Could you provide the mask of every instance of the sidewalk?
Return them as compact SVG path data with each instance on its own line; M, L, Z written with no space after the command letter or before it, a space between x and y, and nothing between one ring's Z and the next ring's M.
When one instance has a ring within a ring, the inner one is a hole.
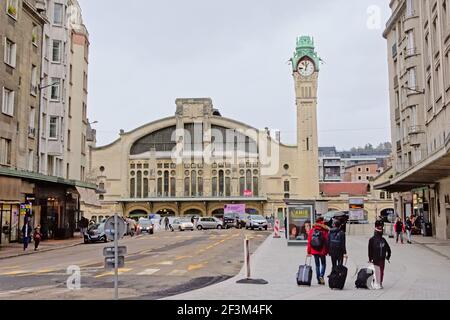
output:
M396 299L417 300L450 299L450 262L447 257L429 250L426 246L431 245L407 244L397 244L386 236L392 250L391 263L386 265L384 290L370 290L356 289L354 283L356 279L357 270L368 265L367 248L369 236L348 236L347 241L347 250L349 254L348 269L348 276L344 290L331 290L326 286L318 286L314 270L312 287L299 287L296 283L296 277L298 266L305 263L306 248L295 246L287 247L285 239L274 239L271 235L257 250L251 257L252 278L266 280L270 284L262 285L236 284L236 281L245 278L245 265L236 277L215 285L168 298L174 300L306 300L310 299L319 300L371 300L375 299L388 300ZM326 276L330 273L331 262L328 256ZM420 235L415 242L422 240ZM425 238L427 242L431 242L430 238ZM449 246L442 246L447 251ZM434 248L440 246L433 244Z
M450 259L450 240L438 240L432 237L425 237L421 236L417 235L419 236L413 236L412 241L414 244L421 245L425 247L430 250L434 251L436 253L446 257L448 259Z
M74 238L65 240L47 240L41 242L37 251L34 251L34 244L33 242L29 244L27 250L23 252L23 243L13 243L0 247L0 260L5 259L26 255L37 254L41 252L51 251L54 250L71 247L83 244L83 240L79 233L75 233Z

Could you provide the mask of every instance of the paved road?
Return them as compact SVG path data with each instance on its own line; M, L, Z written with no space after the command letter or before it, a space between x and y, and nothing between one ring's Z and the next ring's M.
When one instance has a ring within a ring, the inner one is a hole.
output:
M165 232L125 239L119 244L128 246L125 268L120 269L120 297L136 299L157 299L185 292L219 282L234 276L240 271L243 263L243 240L247 234L252 240L252 252L265 240L269 232L249 231L232 229L228 230ZM105 272L103 265L103 243L80 246L2 260L0 267L0 299L109 299L113 297L113 277L111 272ZM67 290L67 281L70 275L67 271L68 266L79 266L81 271L81 290Z

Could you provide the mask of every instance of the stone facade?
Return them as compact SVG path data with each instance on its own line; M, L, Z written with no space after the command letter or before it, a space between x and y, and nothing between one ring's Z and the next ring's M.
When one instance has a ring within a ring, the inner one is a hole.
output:
M384 36L387 40L390 90L390 102L392 137L395 149L394 153L395 173L393 178L385 184L377 186L396 193L396 212L403 217L413 214L423 217L425 223L432 223L433 235L440 239L448 239L450 235L450 190L448 186L450 167L450 114L447 109L450 99L450 0L425 1L415 0L391 0L392 15L387 24Z
M115 210L125 215L147 215L151 213L182 215L222 215L226 204L245 203L248 211L268 215L284 215L286 198L307 200L319 199L318 177L317 97L318 65L310 75L301 76L295 64L293 70L297 107L298 145L289 146L281 143L267 130L259 130L238 121L222 117L210 98L176 99L175 116L155 121L127 133L121 131L119 139L109 145L93 148L90 175L97 178L97 184L106 191L101 197L103 209L92 214L95 218L104 217ZM307 58L313 60L315 54L312 39L302 36L297 43L296 63Z

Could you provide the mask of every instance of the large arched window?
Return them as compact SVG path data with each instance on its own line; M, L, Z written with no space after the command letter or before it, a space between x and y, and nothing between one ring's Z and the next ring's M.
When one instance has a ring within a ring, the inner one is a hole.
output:
M148 197L149 190L148 179L146 178L144 178L143 183L143 197L146 198Z
M245 186L245 177L240 177L239 181L240 195L240 196L244 196Z
M196 196L197 194L197 175L196 171L193 170L191 173L191 196Z
M251 170L247 170L246 173L246 190L252 190L252 174Z
M217 196L217 177L212 177L212 196L215 197Z
M198 194L199 196L203 196L203 179L204 178L200 177L198 179Z
M225 195L226 197L230 197L231 195L231 179L230 177L226 177L225 180Z
M231 129L216 125L212 125L211 129L212 139L212 149L216 156L226 152L228 153L238 151L241 155L246 154L256 154L258 151L257 144L254 140L238 131L234 129Z
M136 197L138 198L142 198L142 173L141 171L137 171L137 186Z
M131 198L135 198L135 178L131 178L130 181L130 196Z
M171 177L170 180L170 193L171 197L175 197L176 195L176 181L175 177Z
M188 177L187 176L184 180L184 195L188 197L190 194L190 178Z
M162 178L158 178L157 181L157 193L158 197L161 197L163 193L162 190Z
M164 152L172 151L176 146L176 142L171 139L175 139L175 134L176 126L172 126L154 132L136 141L133 145L130 151L130 155L138 155L143 153L148 152L152 149L156 149L156 151L166 151Z
M164 171L164 196L167 197L168 197L169 193L169 171Z
M253 194L254 196L258 196L259 194L259 187L258 178L259 177L255 176L253 178Z
M224 172L223 170L219 170L219 196L224 196Z

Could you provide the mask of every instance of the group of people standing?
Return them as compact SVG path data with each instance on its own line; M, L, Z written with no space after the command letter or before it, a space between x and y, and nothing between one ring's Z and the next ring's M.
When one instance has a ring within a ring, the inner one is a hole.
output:
M347 258L346 241L346 237L345 233L342 229L342 223L337 220L334 221L331 229L326 225L323 218L319 216L309 233L308 238L307 251L308 257L314 256L316 268L317 281L319 285L325 285L326 259L327 254L331 257L332 265L332 271L336 270L336 266L343 265L344 258Z
M33 231L33 229L30 223L25 223L23 227L22 226L23 244L23 250L26 251L30 242L32 238L34 242L34 250L37 251L42 238L41 228L39 224Z
M344 260L348 259L346 244L346 240L345 223L338 220L334 220L331 228L327 225L321 216L316 221L309 233L307 247L307 256L310 257L314 256L315 261L317 281L319 285L325 285L326 261L327 254L330 256L332 264L332 273L336 271L338 267L344 265ZM378 220L375 225L375 231L373 237L370 238L368 245L368 252L369 262L374 265L378 284L378 289L383 289L382 285L384 279L385 261L391 259L391 250L387 241L383 236L383 225Z

